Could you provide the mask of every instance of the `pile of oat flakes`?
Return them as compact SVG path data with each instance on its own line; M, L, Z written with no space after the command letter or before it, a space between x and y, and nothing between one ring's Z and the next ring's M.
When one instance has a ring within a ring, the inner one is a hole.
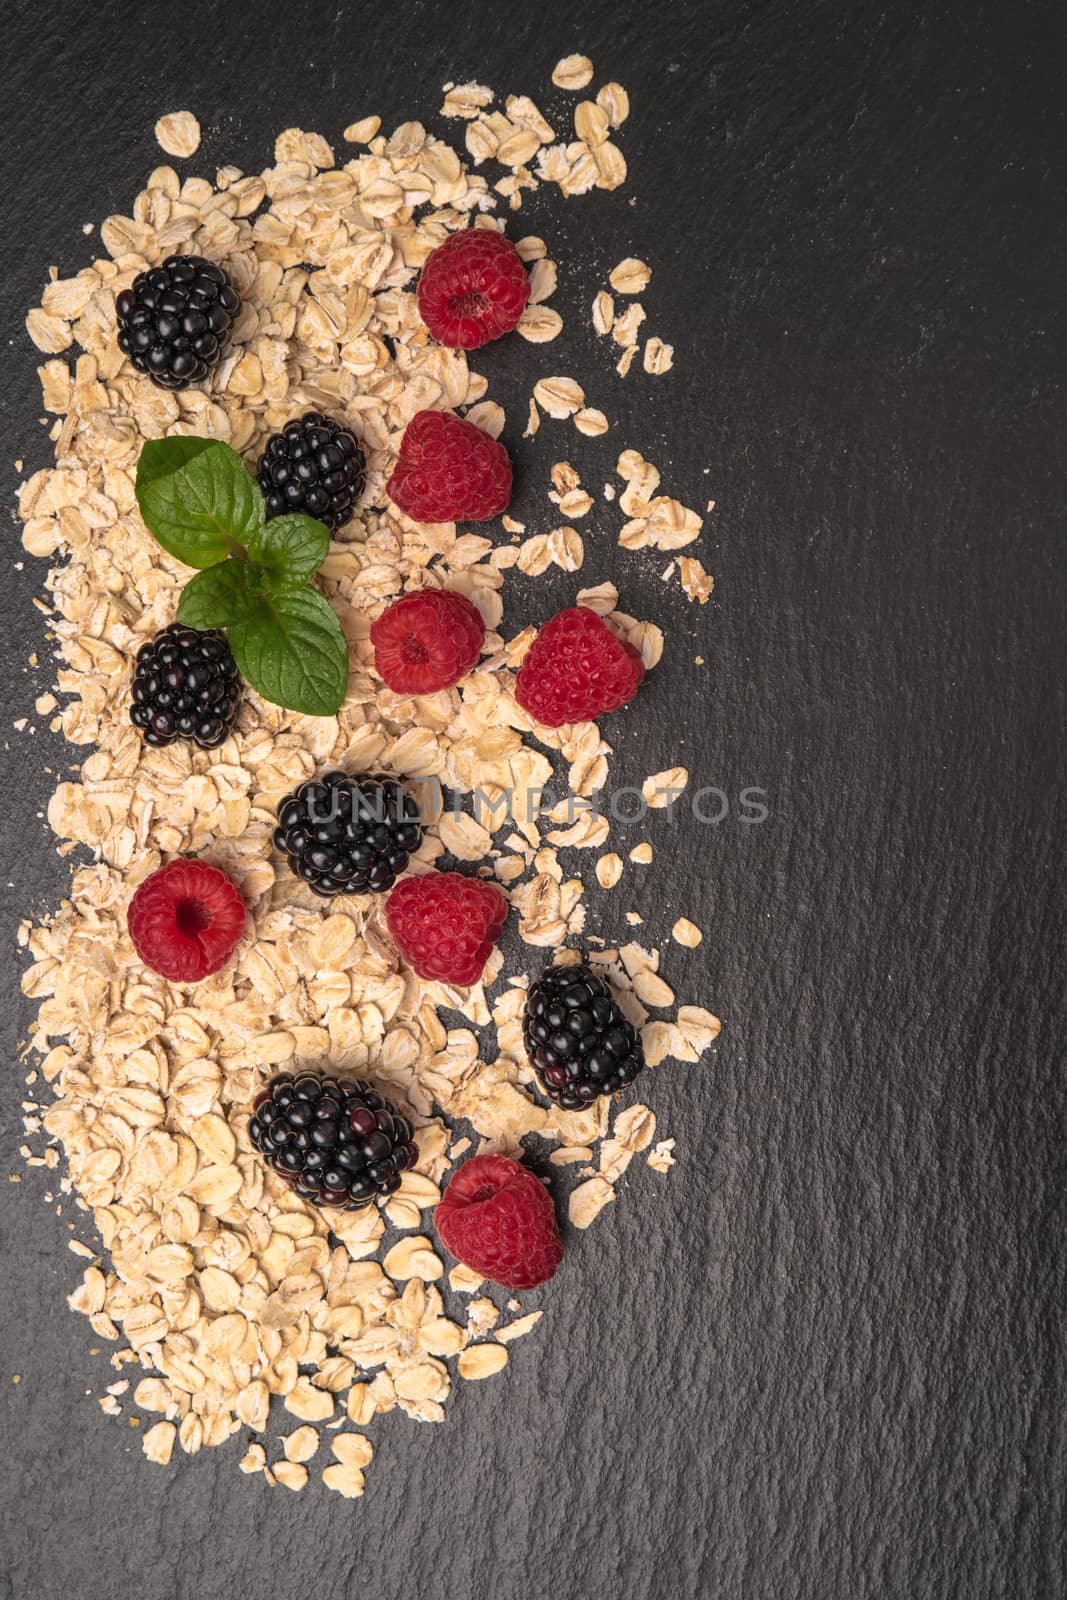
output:
M626 91L610 83L574 109L574 137L555 131L532 101L469 84L448 88L441 114L464 119L468 161L414 120L383 137L373 116L345 130L357 154L341 161L323 137L291 128L277 138L274 166L259 175L223 167L213 183L159 166L127 215L110 216L99 231L107 255L70 279L53 278L26 325L47 359L40 371L56 462L23 484L19 507L28 552L61 559L46 578L63 705L48 693L36 705L73 744L93 747L76 782L60 782L47 811L62 853L91 848L58 914L21 934L34 960L22 987L39 1004L32 1042L51 1093L25 1102L30 1164L61 1169L57 1204L92 1214L99 1249L71 1240L89 1263L71 1304L114 1349L115 1380L100 1403L143 1429L144 1453L159 1463L252 1429L242 1468L299 1491L317 1455L328 1487L358 1497L374 1447L362 1428L396 1406L417 1420L441 1420L453 1379L491 1376L542 1314L492 1300L466 1267L447 1273L426 1225L451 1162L474 1148L520 1153L525 1134L551 1141L554 1165L579 1167L568 1215L582 1229L615 1197L614 1185L637 1153L665 1173L674 1149L644 1104L563 1112L535 1099L520 1036L526 972L504 973L500 950L471 992L423 984L399 965L376 898L324 904L291 876L270 845L278 799L325 765L387 770L454 791L515 794L514 820L442 809L413 864L422 872L445 850L508 887L520 937L544 958L585 931L584 887L566 852L593 849L598 883L616 885L624 867L590 801L606 782L611 748L593 723L534 734L510 690L535 628L504 627L503 574L582 567L581 521L595 502L566 458L550 470L559 526L514 542L408 521L381 493L407 421L422 407L459 408L495 437L506 420L463 355L432 343L415 310L414 283L425 256L454 228L490 225L499 198L519 210L524 190L552 182L567 196L623 183L626 161L611 137L628 115ZM247 696L237 730L217 752L146 748L128 720L129 664L139 645L172 618L185 573L145 531L134 506L134 472L143 441L176 432L224 439L253 461L267 436L305 408L343 417L365 444L369 486L357 531L337 539L319 577L351 643L350 695L337 718L305 718ZM421 1159L385 1207L323 1220L265 1168L246 1137L250 1100L275 1069L322 1062L370 1073L414 1116ZM232 347L207 390L168 394L133 373L115 344L114 295L148 264L176 251L202 254L222 264L244 300ZM250 929L229 967L195 987L175 988L137 962L123 915L132 889L174 853L202 854L232 875L250 908ZM442 584L471 596L487 622L487 656L458 688L416 700L394 697L371 672L370 621L405 588ZM655 951L634 943L595 954L642 1035L649 1062L696 1061L720 1029L708 1010L675 1004ZM713 582L696 558L673 556L700 536L702 517L659 491L658 470L632 448L619 456L621 546L665 551L691 599L706 602ZM636 354L649 269L630 257L610 275L625 312L602 287L592 303L596 328L619 344L624 374ZM574 424L576 444L610 425L571 378L547 375L533 384L527 435L547 416ZM532 270L533 296L518 331L536 345L556 338L563 322L548 305L557 273L538 237L517 242ZM617 591L605 582L575 597L608 616L654 666L664 643L659 628L617 612ZM178 159L196 152L200 128L188 112L159 122L159 142ZM553 751L579 806L539 815L527 798L553 778ZM579 92L593 76L583 56L557 66L556 87ZM678 767L645 782L652 805L688 779ZM669 370L671 348L650 338L642 362L651 374ZM496 1056L481 1060L479 1029L495 1024ZM693 947L701 930L683 917L673 937Z

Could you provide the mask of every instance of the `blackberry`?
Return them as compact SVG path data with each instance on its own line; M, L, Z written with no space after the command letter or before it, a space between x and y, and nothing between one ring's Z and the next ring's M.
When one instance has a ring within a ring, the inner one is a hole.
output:
M210 370L218 364L241 306L240 297L217 265L199 256L169 256L161 266L144 271L116 298L119 346L139 371L147 374L159 387L174 390L202 383Z
M401 1174L419 1159L410 1122L364 1080L346 1077L335 1079L311 1072L297 1074L283 1073L274 1076L256 1099L249 1127L250 1142L301 1197L314 1205L355 1211L391 1194L400 1186Z
M291 871L306 880L313 892L325 897L386 891L391 887L422 840L422 827L417 802L397 779L381 774L365 774L354 778L341 771L329 771L319 780L306 782L280 804L274 839L276 847L287 854Z
M130 715L132 723L143 732L146 744L163 747L182 737L190 739L203 749L213 749L223 742L234 720L240 697L238 670L221 630L199 631L175 622L141 647L137 654Z
M286 423L282 431L268 439L256 473L266 499L268 519L287 513L306 513L336 529L349 520L365 483L365 463L362 448L352 432L325 415L312 412Z
M643 1047L634 1027L622 1014L605 981L585 963L549 967L528 991L523 1028L524 1045L546 1096L565 1110L577 1110L602 1095L614 1093L628 1085L645 1066Z

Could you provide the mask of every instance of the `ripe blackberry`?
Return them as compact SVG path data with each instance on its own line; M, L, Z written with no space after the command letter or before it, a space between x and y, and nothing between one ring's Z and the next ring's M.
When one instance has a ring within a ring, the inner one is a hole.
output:
M402 1172L415 1165L418 1155L410 1122L363 1079L326 1077L306 1071L297 1075L282 1073L274 1076L256 1099L249 1127L250 1141L278 1174L289 1182L297 1194L315 1206L358 1210L393 1193L400 1185Z
M611 1094L628 1085L645 1066L643 1047L632 1024L623 1016L606 983L586 963L550 967L532 984L527 997L523 1030L525 1048L546 1095L564 1110L577 1110L604 1094Z
M116 298L119 346L138 370L148 375L158 386L173 390L200 384L218 363L229 338L231 327L241 308L241 299L218 266L199 256L169 256L161 266L144 271Z
M163 747L180 738L190 738L203 749L213 749L223 742L234 720L240 697L239 673L224 635L220 630L200 631L174 622L139 649L132 689L131 722L142 731L146 744Z
M341 771L329 771L319 780L306 782L280 804L274 839L276 847L287 854L291 871L305 879L315 893L325 897L386 891L391 887L422 840L422 827L417 802L397 779L381 774L365 774L355 778Z
M285 424L282 431L268 439L256 473L266 499L268 518L300 512L313 516L335 530L350 519L365 482L365 459L356 435L324 414L310 412Z

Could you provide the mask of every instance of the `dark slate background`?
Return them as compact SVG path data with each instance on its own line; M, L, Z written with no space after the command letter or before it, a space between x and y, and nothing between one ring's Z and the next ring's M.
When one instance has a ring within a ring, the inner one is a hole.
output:
M639 445L689 504L717 498L700 551L719 583L704 612L657 578L666 557L620 557L608 519L588 520L585 582L615 575L631 610L662 621L668 653L631 713L612 722L617 782L684 760L699 783L767 788L772 816L762 827L648 824L657 867L591 899L591 926L616 939L633 907L660 941L680 911L709 930L698 953L671 949L665 971L682 998L710 1004L727 1024L709 1065L664 1068L646 1091L682 1158L666 1182L639 1163L541 1301L550 1313L500 1380L460 1386L441 1429L385 1418L365 1500L352 1506L313 1487L298 1498L237 1473L238 1444L159 1470L142 1461L138 1433L101 1415L93 1397L113 1375L64 1301L80 1273L39 1172L3 1189L0 1315L0 1594L7 1600L199 1600L264 1594L493 1597L742 1597L754 1600L1057 1596L1064 1585L1064 1115L1057 856L1063 402L1063 50L1051 5L871 3L540 4L160 6L8 6L2 156L3 498L45 457L33 352L21 327L51 262L70 273L91 257L81 224L124 209L158 156L151 127L162 111L193 108L206 131L192 170L268 164L276 131L293 123L338 136L359 115L434 120L442 82L473 77L556 112L575 101L547 87L555 60L579 49L632 92L626 189L563 203L549 190L521 214L560 262L565 339L542 349L510 341L481 355L522 473L519 511L544 524L547 463L566 452L597 486L619 447ZM41 729L11 740L4 817L4 946L21 916L56 904L68 880L39 819L56 767L73 755ZM631 251L654 265L647 327L679 352L670 378L618 380L587 324L594 282ZM9 726L49 679L42 621L30 603L43 574L8 530L0 691ZM517 438L532 378L572 372L618 425L599 443L547 420L536 448ZM4 1173L17 1170L25 1007L9 954L0 1142ZM508 577L509 624L539 618L570 592Z

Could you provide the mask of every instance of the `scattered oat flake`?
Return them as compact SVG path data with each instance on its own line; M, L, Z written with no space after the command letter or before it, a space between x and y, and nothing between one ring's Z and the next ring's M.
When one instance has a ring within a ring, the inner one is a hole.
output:
M272 1474L277 1482L294 1492L302 1492L308 1481L307 1467L290 1459L286 1459L275 1464L271 1469Z
M563 320L558 312L548 306L531 304L526 307L517 326L518 333L530 343L546 343L556 338L563 329Z
M609 140L596 147L593 154L597 171L596 188L612 191L620 187L625 181L627 174L627 165L621 149Z
M550 377L539 381L534 385L533 397L539 407L555 419L564 419L572 415L584 406L585 400L584 390L574 380L564 377Z
M673 1152L676 1142L673 1138L660 1141L655 1145L646 1158L648 1166L662 1173L668 1172L675 1163Z
M573 420L576 428L580 433L591 437L600 436L608 430L609 424L607 419L603 412L590 408L584 408L575 413Z
M195 154L201 142L201 129L198 120L191 112L182 111L162 116L155 124L155 135L158 142L166 153L176 158L187 158Z
M596 865L596 873L598 881L603 888L611 888L617 884L622 874L623 868L623 863L619 855L613 852L598 858Z
M611 331L615 318L615 304L610 294L604 290L600 290L594 298L592 309L592 319L594 328L597 334L602 336L607 334Z
M365 1434L352 1432L340 1432L331 1439L331 1451L340 1462L351 1467L365 1468L374 1457L374 1449L371 1441Z
M396 1280L402 1281L413 1278L430 1283L444 1274L443 1264L434 1251L430 1241L424 1236L414 1236L401 1239L385 1256L383 1265L388 1275Z
M651 375L663 375L673 367L674 350L672 345L666 344L658 338L653 337L646 341L643 354L643 367L645 372Z
M630 860L642 864L647 864L651 862L654 854L652 845L647 842L641 842L632 849L629 854Z
M469 119L477 117L481 111L493 101L494 95L490 88L472 82L449 89L439 112L443 117Z
M714 578L706 572L700 561L693 557L680 557L679 562L679 573L683 589L690 600L697 601L702 605L707 603L714 587Z
M313 1458L319 1447L320 1441L318 1432L314 1427L307 1425L297 1429L292 1433L286 1436L283 1442L283 1451L288 1462L304 1463Z
M338 1463L331 1465L324 1469L322 1477L326 1487L348 1499L360 1498L364 1493L365 1487L364 1473L359 1469Z
M610 126L607 113L597 102L584 100L575 108L574 119L575 132L578 139L591 148L601 145L607 140Z
M598 585L580 590L576 598L576 603L595 611L602 616L608 616L617 608L620 593L612 583L606 581Z
M371 115L349 125L343 131L343 137L346 142L361 144L369 144L378 132L381 126L381 117Z
M499 1343L487 1343L471 1345L459 1355L457 1365L460 1376L469 1380L478 1380L490 1377L502 1370L508 1361L508 1351Z
M26 319L26 327L31 339L38 349L47 354L58 354L68 349L73 341L73 336L69 323L59 316L47 312L41 309L35 309L30 311Z
M634 992L643 1004L659 1009L663 1009L674 1004L675 994L659 975L651 972L643 972L636 975L633 981Z
M625 311L616 317L612 326L612 337L615 343L627 349L636 346L639 328L646 315L643 306L635 302L629 305Z
M665 809L670 807L687 786L689 777L687 770L682 767L674 767L654 774L647 778L642 785L642 795L650 809Z
M142 1436L142 1448L148 1459L158 1464L167 1465L171 1459L177 1434L177 1429L172 1421L160 1421L147 1430Z
M543 1311L537 1310L517 1319L506 1325L496 1329L494 1336L497 1341L504 1344L509 1344L531 1332L543 1316Z
M590 1146L559 1146L550 1153L549 1160L551 1164L560 1166L571 1165L581 1162L589 1162L592 1158L593 1152Z
M323 1422L329 1420L334 1415L334 1402L332 1396L326 1391L313 1385L309 1377L299 1377L286 1395L283 1402L286 1410L306 1422Z
M553 70L552 81L556 87L566 90L579 90L589 84L593 75L593 64L589 58L576 54L561 59Z
M628 117L630 108L629 97L622 85L612 81L602 86L596 96L597 102L606 112L610 125L614 128L619 127Z
M701 942L703 937L702 930L688 919L683 917L676 920L672 929L672 936L678 944L690 948L696 948Z
M718 1037L721 1030L721 1020L703 1008L691 1006L684 1006L679 1008L676 1027L686 1041L700 1055Z
M471 1269L459 1263L449 1271L449 1283L453 1290L464 1293L474 1293L483 1285L484 1278Z
M604 1208L616 1198L614 1187L603 1176L595 1175L579 1185L571 1192L568 1202L568 1214L571 1224L580 1229L588 1228Z
M640 294L648 284L652 275L651 268L639 258L627 257L616 266L609 275L609 283L619 294L632 295Z
M577 488L566 493L559 501L559 508L562 513L569 517L581 518L588 514L594 504L593 497L585 491Z

